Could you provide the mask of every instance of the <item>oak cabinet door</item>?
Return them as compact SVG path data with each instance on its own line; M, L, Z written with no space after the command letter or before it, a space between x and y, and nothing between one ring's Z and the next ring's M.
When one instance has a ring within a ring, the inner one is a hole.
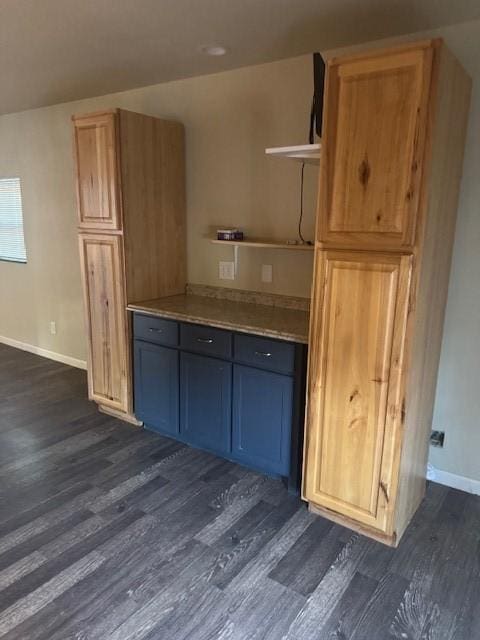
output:
M74 127L74 137L77 177L77 196L80 228L95 230L116 230L121 228L121 221L119 199L119 186L117 165L115 113L75 119Z
M83 277L89 357L89 397L98 403L123 411L128 411L128 381L127 377L128 365L125 301L123 287L121 237L117 235L95 234L79 234L81 264Z
M402 405L402 364L407 316L411 263L411 257L367 252L321 251L317 257L313 304L313 325L309 372L309 407L306 437L306 456L304 491L306 499L318 505L383 531L387 531L393 510L400 450L400 431L403 418Z
M422 171L432 60L432 48L426 46L399 52L343 61L330 64L327 77L326 106L321 168L322 174L319 204L320 209L319 240L337 246L381 248L413 245Z

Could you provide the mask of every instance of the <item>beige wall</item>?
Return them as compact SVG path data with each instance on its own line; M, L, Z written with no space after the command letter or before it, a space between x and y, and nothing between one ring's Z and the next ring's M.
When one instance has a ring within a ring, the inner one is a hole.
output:
M311 64L308 56L195 79L190 79L75 103L0 117L0 175L22 177L28 265L0 264L0 336L6 336L78 358L85 358L81 296L76 241L69 116L73 114L114 105L160 116L180 118L185 124L187 133L189 281L221 285L217 278L218 259L231 259L229 248L212 246L204 237L216 225L238 224L254 235L296 236L299 167L291 162L264 158L264 147L305 141L311 89ZM480 395L479 390L480 370L480 21L439 30L473 78L473 97L436 402L433 426L446 431L445 449L431 451L431 462L441 469L480 480ZM260 289L260 263L273 264L274 281L269 291L308 296L311 274L311 257L287 252L261 251L240 249L239 277L232 286ZM316 173L310 166L307 170L305 233L312 236ZM58 321L58 336L49 335L49 320Z
M0 261L0 336L13 339L80 359L85 358L85 342L75 223L74 196L72 181L72 164L67 109L60 107L0 117L0 177L20 176L21 180L27 265ZM57 321L58 335L52 336L49 332L49 320Z
M433 427L446 432L445 448L439 449L431 448L430 461L439 469L480 481L480 21L449 28L445 33L445 37L473 79L472 99L454 249L435 407Z
M232 249L210 244L206 236L218 226L239 225L252 235L296 239L299 202L300 166L293 162L265 157L265 147L307 142L312 70L310 56L280 62L144 88L137 90L0 117L0 176L19 175L22 180L24 219L28 260L26 265L0 262L0 335L81 359L85 357L82 308L75 226L76 222L70 125L70 115L114 106L181 120L186 126L187 157L188 241L188 277L191 282L261 290L309 297L313 256L306 253L242 248L239 253L238 278L234 281L218 281L218 260L232 260ZM305 197L304 234L312 238L317 171L309 165L305 173ZM261 263L273 265L273 283L261 285ZM57 336L49 335L50 320L57 321Z

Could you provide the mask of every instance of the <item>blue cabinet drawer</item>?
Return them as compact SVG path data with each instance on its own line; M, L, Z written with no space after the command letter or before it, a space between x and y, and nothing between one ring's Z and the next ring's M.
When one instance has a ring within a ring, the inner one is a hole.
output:
M255 336L235 334L234 357L236 361L258 367L286 374L293 374L295 361L295 348L294 344Z
M182 323L180 331L180 340L181 348L191 351L222 358L231 358L232 346L232 336L231 332L202 325Z
M135 337L146 341L169 346L178 346L178 323L173 321L148 315L144 315L136 313L134 314L133 331Z
M239 461L265 471L282 475L288 475L290 470L290 461L293 395L293 379L287 376L234 364L233 420L232 433L232 455Z

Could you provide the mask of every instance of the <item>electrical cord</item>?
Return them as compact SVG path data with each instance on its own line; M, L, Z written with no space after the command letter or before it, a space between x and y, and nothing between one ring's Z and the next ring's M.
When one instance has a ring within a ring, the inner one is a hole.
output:
M301 226L302 228L302 224L304 209L304 175L305 163L303 160L301 167L301 173L300 196L300 207L298 227L298 233L300 244L312 245L313 243L310 241L305 239L303 236Z
M304 176L305 162L302 162L301 169L301 174L300 197L300 211L298 227L298 233L300 240L302 244L307 244L302 234L301 225L302 227L303 211L304 187Z
M305 161L303 161L301 165L300 199L300 207L298 227L298 234L301 245L302 244L312 245L312 241L307 241L303 236L301 227L302 227L303 214L304 210L304 179ZM315 94L313 95L310 117L309 144L313 144L314 140L315 111L316 98Z

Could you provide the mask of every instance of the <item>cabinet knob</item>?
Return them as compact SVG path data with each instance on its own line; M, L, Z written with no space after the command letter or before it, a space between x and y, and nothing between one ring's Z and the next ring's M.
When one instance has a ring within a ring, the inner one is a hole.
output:
M255 351L255 355L258 356L266 357L270 357L273 355L269 352Z
M197 338L197 342L207 344L211 344L215 341L213 339L205 338Z

